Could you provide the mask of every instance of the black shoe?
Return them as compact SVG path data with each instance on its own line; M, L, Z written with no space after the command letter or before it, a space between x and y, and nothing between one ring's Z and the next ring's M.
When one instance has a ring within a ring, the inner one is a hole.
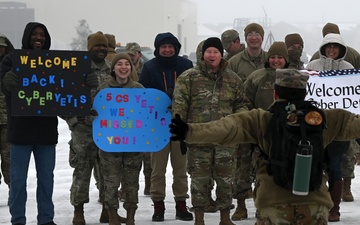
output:
M186 206L186 205L185 201L177 201L176 204L176 219L182 220L185 221L189 221L193 220L193 216L192 213L189 212Z
M157 222L164 221L164 213L165 209L164 202L162 201L155 201L154 204L154 213L152 217L152 221Z

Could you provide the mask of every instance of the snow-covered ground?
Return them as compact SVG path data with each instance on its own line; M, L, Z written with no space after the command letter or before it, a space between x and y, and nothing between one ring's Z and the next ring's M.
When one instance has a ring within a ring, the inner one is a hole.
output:
M57 162L55 172L55 185L53 198L56 212L54 221L59 225L72 225L73 208L69 200L69 191L72 179L72 169L68 163L68 145L67 143L70 138L70 134L66 124L60 118L59 123L59 143L57 146ZM189 225L195 223L192 221L183 221L175 220L175 205L173 199L171 188L172 177L171 174L171 167L167 172L167 196L165 202L165 222L152 222L151 217L153 213L152 202L149 196L143 196L144 178L141 172L140 179L139 202L139 207L136 213L136 225L158 225L162 224L167 225ZM350 203L346 202L341 202L341 221L335 224L340 225L359 224L360 216L360 166L356 167L356 177L353 181L352 189L355 201ZM37 213L35 192L36 188L36 177L33 158L29 169L28 182L27 221L27 225L37 225L36 218ZM97 202L98 198L98 193L93 180L90 189L90 202L85 205L85 218L88 225L99 225L99 218L101 210L101 205ZM0 187L0 225L10 225L10 216L7 204L8 192L6 187L3 183ZM246 203L248 208L249 219L241 221L234 221L235 224L253 225L255 222L255 209L252 200L248 199ZM209 213L205 214L205 224L210 225L219 225L219 212L214 213ZM122 206L119 210L120 215L125 216L126 213ZM186 202L191 205L190 200ZM234 204L237 202L234 199Z

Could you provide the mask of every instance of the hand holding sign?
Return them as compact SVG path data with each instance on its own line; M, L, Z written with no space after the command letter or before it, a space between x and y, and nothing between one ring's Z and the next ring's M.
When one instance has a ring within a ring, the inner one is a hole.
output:
M169 132L168 127L171 121L171 112L167 109L171 104L170 98L163 92L155 89L135 88L107 88L100 91L96 96L92 107L97 111L98 115L93 122L93 138L96 145L102 150L109 152L154 152L159 151L167 145L171 136Z

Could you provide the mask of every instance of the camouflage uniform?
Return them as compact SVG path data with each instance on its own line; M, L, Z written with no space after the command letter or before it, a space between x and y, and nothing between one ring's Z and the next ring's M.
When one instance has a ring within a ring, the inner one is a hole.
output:
M241 44L241 48L238 50L234 52L228 53L224 56L224 59L228 61L231 58L236 55L243 51L244 51L245 47L245 45L243 44Z
M351 179L355 178L354 169L355 171L356 157L356 152L357 152L359 148L359 144L355 141L357 140L351 140L350 142L350 146L347 150L342 156L341 172L344 179L347 178L351 178Z
M241 199L247 198L247 194L251 189L251 185L253 181L253 177L251 177L252 171L253 172L251 151L248 150L253 148L253 146L249 144L240 144L238 148L237 157L237 162L236 169L234 175L234 198ZM245 50L238 54L232 57L229 61L228 68L238 74L238 75L245 82L250 74L255 71L263 68L266 60L266 52L262 50L260 56L256 58L251 58L248 53L245 48ZM272 94L269 96L272 97Z
M129 42L131 43L127 43L127 45L125 47L126 52L132 57L141 53L141 48L139 44L135 42ZM137 77L135 78L133 75L131 78L132 80L137 82L138 81L143 68L143 63L140 58L136 64L133 61L134 67L135 65Z
M247 105L248 109L258 108L267 109L273 102L273 95L275 78L275 74L276 70L271 68L264 68L255 71L249 75L248 79L244 82L245 95L249 101ZM249 144L240 144L237 154L237 164L234 176L234 198L239 199L246 199L248 196L248 191L251 190L251 184L255 178L254 176L256 168L257 161L257 157L260 151L256 146L250 144L250 152L249 149Z
M239 77L233 72L226 68L227 62L222 59L218 72L214 73L206 66L204 61L200 61L197 66L184 72L178 79L174 92L174 98L172 107L174 115L178 114L187 121L197 123L206 122L219 119L233 113L245 111L243 95L243 83ZM203 209L209 205L208 191L210 180L213 179L217 182L217 205L219 209L229 209L232 202L232 184L233 170L235 162L236 147L230 147L210 145L188 145L188 172L191 177L191 191L192 203L195 209L198 208Z
M304 205L292 205L280 205L275 207L271 207L260 209L257 213L262 216L257 218L256 225L264 225L285 224L296 224L319 225L326 225L328 221L324 218L327 218L329 213L327 207L312 204Z
M261 52L260 56L255 58L251 58L248 53L245 48L245 50L238 54L232 57L228 62L228 68L233 71L244 81L245 81L248 76L254 71L258 69L264 68L264 64L266 60L266 52L264 51Z
M101 168L102 173L104 180L104 185L105 189L104 194L104 200L106 207L118 209L119 207L118 194L118 190L120 183L120 178L126 191L126 195L125 200L123 207L127 210L131 208L136 210L138 201L139 179L139 174L141 169L142 157L142 152L107 152L100 150L99 152ZM99 91L105 88L121 88L121 86L114 79L110 79L109 82L103 84L99 86L98 91ZM141 84L135 82L130 79L126 85L122 88L143 88Z
M86 117L72 117L68 118L64 118L68 124L71 131L71 139L69 142L70 147L69 158L70 166L74 168L72 185L70 189L70 201L72 205L76 206L80 204L89 202L89 188L92 170L94 169L94 174L96 181L96 185L99 191L100 201L103 201L103 197L104 187L103 178L100 171L100 166L98 152L98 148L95 144L92 137L92 122L90 118ZM94 62L91 62L92 73L96 74L99 80L99 84L100 84L106 81L110 78L110 64L106 59L102 67L98 67ZM96 90L92 89L92 96L95 91Z
M10 185L10 144L8 140L7 133L7 115L6 110L5 97L1 91L0 98L0 139L1 143L0 148L1 163L0 184L1 182L1 172L4 179L5 184Z
M3 176L5 184L10 185L10 144L8 140L7 133L7 113L6 106L5 97L2 91L0 91L0 144L1 142L0 149L1 165L0 182L1 184L1 177ZM13 51L15 49L14 48L12 44L6 36L0 33L0 46L5 48L4 54L0 56L0 64L5 55ZM1 83L0 86L2 86Z
M269 161L265 157L261 157L258 169L256 175L256 185L254 193L255 206L257 209L258 224L327 224L328 211L333 205L326 184L328 177L324 175L319 189L314 191L310 191L307 196L294 195L291 189L286 189L277 185L272 177L268 172ZM185 140L186 144L218 144L230 146L241 143L252 143L260 146L266 155L270 154L272 143L271 137L265 135L272 116L271 112L260 109L255 109L247 112L232 114L220 120L206 123L198 123L188 124L188 127ZM339 141L346 141L360 137L360 118L356 115L345 110L340 109L324 110L328 128L323 130L323 145L326 146L335 139ZM276 80L276 84L283 87L293 88L297 85L304 84L300 87L306 90L306 81L309 76L305 73L300 73L295 70L291 70L294 72L278 72ZM277 103L284 102L283 98L275 102Z

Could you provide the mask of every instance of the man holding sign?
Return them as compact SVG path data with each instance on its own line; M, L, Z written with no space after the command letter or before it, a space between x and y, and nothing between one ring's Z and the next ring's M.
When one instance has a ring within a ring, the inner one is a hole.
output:
M41 225L56 225L53 221L54 215L54 206L52 199L54 180L53 171L55 167L55 147L58 141L58 130L57 132L58 121L56 116L13 116L11 110L12 103L11 98L12 94L15 94L15 90L20 80L17 74L14 73L13 60L13 53L9 53L4 59L1 66L1 89L5 95L6 99L8 114L8 137L11 144L10 167L10 192L9 205L11 216L11 223L21 225L26 223L26 218L25 213L27 196L26 191L26 183L29 164L31 153L33 153L37 172L37 192L38 210L37 223ZM47 50L50 48L51 40L49 33L45 25L35 22L31 22L26 25L22 40L22 49Z

